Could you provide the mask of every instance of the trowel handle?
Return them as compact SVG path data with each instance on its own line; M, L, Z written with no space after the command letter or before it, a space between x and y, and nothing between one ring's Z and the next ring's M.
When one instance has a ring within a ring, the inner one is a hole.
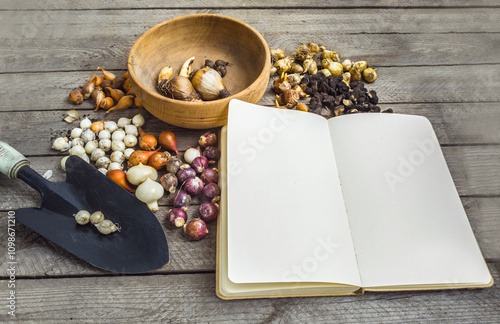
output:
M0 172L12 179L17 178L17 174L20 169L25 166L29 166L29 161L20 153L8 144L4 142L0 141Z

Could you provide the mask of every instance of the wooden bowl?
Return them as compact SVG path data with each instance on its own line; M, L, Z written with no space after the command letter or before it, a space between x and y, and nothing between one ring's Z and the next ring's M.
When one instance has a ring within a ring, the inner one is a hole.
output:
M168 20L150 29L135 42L128 57L128 69L135 94L147 110L159 119L176 126L199 129L223 126L227 121L228 102L232 99L238 99L252 103L257 103L263 95L269 82L270 54L266 41L256 30L244 22L225 16L210 14L193 14ZM202 67L206 59L214 60L221 59L230 63L223 81L231 95L227 98L210 101L196 102L188 102L165 97L157 90L157 80L160 70L167 65L173 68L174 75L178 74L183 63L191 56L195 56L194 69Z

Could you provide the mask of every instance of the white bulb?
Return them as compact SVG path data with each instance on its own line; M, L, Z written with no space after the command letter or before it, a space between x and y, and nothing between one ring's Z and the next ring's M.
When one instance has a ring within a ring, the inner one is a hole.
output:
M80 124L80 128L85 129L90 128L92 124L92 121L87 117L85 117L85 118L81 120Z
M113 121L107 121L105 122L104 123L104 128L110 132L110 133L114 133L118 128L117 123Z
M80 138L83 131L82 129L77 127L78 128L74 128L71 132L71 138Z
M134 147L137 143L138 141L136 136L132 135L129 134L124 137L123 141L126 147L130 148Z
M113 140L111 146L112 151L119 151L124 152L126 148L125 143L123 141L119 140Z
M118 140L122 141L124 138L126 134L123 130L120 129L113 132L111 139L112 137L112 140Z
M126 125L130 125L131 123L131 119L124 117L122 117L118 120L117 125L120 128L125 128Z
M133 124L137 127L143 126L145 124L145 120L143 116L139 114L136 114L132 119L132 124Z
M108 152L111 148L112 143L110 139L103 139L99 141L99 148L100 148L106 152Z
M110 131L109 131L105 129L106 130L101 130L99 133L99 139L109 139L111 138L111 134Z

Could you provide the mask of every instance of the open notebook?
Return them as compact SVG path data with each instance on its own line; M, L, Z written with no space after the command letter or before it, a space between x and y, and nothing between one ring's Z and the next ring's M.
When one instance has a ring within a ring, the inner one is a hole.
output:
M221 131L221 178L222 196L217 239L217 295L222 298L245 298L353 294L368 290L379 291L423 289L474 288L491 286L493 281L476 241L431 125L425 117L393 114L355 114L329 119L310 113L264 107L232 99L229 105L228 125Z

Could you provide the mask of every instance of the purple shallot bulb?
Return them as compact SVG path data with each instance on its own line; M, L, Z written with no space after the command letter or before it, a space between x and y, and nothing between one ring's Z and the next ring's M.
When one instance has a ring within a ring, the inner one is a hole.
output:
M199 240L205 237L208 232L208 230L205 222L199 218L197 218L192 220L188 223L184 225L184 231L191 239L195 240Z
M196 176L196 171L188 164L182 164L176 174L179 182L181 184L183 183L190 178L192 178Z
M219 159L221 154L219 148L214 146L210 146L206 148L205 148L202 154L204 156L208 159L209 164L213 164L217 162Z
M212 221L216 219L219 213L219 205L215 203L209 202L203 202L200 206L198 211L199 213L199 218L206 222L208 222Z
M216 200L218 200L221 193L220 187L215 183L208 183L203 189L203 195L208 199L211 201Z
M179 208L172 208L174 209L170 210L167 216L169 222L172 226L179 227L183 227L187 219L187 215L185 211L183 209Z
M201 173L207 168L208 164L208 159L204 156L198 156L200 157L196 157L191 164L191 166L197 173Z
M189 178L184 184L184 189L188 194L193 195L197 195L202 193L203 192L204 184L202 180L198 177L193 177L195 178Z
M218 182L219 174L218 169L214 168L208 168L202 171L200 178L205 184L212 183L216 183Z
M187 192L183 190L179 190L175 196L173 204L175 208L180 208L186 211L191 203L191 197Z

